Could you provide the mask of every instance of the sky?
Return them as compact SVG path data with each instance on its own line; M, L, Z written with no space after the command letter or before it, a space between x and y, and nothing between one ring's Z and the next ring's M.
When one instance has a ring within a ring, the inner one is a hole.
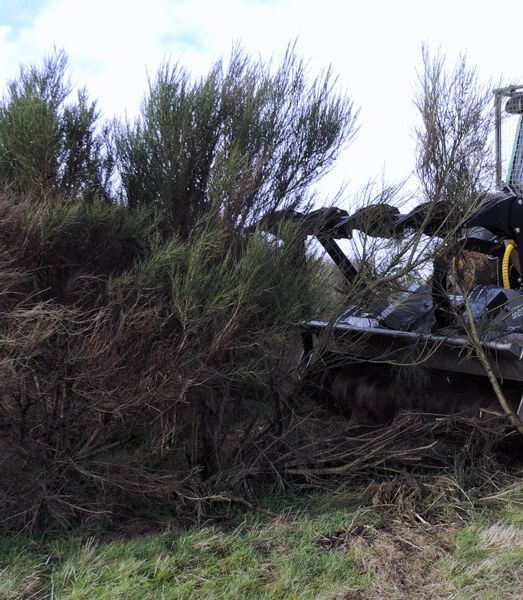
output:
M355 0L37 0L0 0L0 71L4 81L16 75L20 63L39 63L53 48L64 49L69 56L74 83L86 86L106 117L136 113L147 84L147 73L152 74L165 58L181 62L197 75L203 74L216 59L228 56L233 45L238 42L255 57L268 58L281 56L288 44L296 41L298 53L308 61L311 75L331 64L340 86L360 109L358 137L339 157L336 167L319 188L320 195L331 196L339 187L346 186L343 203L347 203L368 180L375 178L393 183L406 179L412 171L415 160L414 128L417 118L413 102L423 42L433 50L442 49L452 62L463 52L484 79L502 80L507 83L523 82L522 40L523 2L511 0L500 3L465 0Z

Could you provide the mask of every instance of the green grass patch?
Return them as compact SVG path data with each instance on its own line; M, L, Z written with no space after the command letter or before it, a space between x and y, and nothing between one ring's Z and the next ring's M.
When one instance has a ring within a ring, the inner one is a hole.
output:
M449 577L457 589L455 598L520 598L523 582L523 527L509 523L501 519L487 524L479 525L475 524L459 532L456 537L456 551L449 565ZM518 509L519 519L523 519L523 509Z
M78 531L69 536L62 534L41 541L24 538L0 537L0 596L1 600L36 599L140 600L145 599L217 600L222 599L297 599L423 598L440 597L460 599L485 598L519 598L523 569L523 507L510 496L511 502L481 504L463 521L458 511L447 521L421 522L414 513L419 507L374 506L363 501L355 508L355 494L339 492L297 496L283 494L264 497L264 505L283 512L280 519L258 514L243 514L237 509L228 510L222 524L192 528L185 531L167 531L128 538L110 539L104 532L94 535Z
M101 600L176 598L190 599L273 598L291 599L334 598L343 593L366 589L371 579L361 557L351 552L326 551L317 540L328 531L348 528L353 516L344 510L330 514L306 515L297 518L264 522L263 517L250 525L243 524L227 533L214 526L195 529L182 533L155 534L130 540L97 543L93 538L57 539L34 552L22 553L23 543L20 539L11 546L7 538L2 541L0 562L6 568L1 598L18 598L24 589L30 585L57 598ZM34 564L47 563L45 570L35 571Z

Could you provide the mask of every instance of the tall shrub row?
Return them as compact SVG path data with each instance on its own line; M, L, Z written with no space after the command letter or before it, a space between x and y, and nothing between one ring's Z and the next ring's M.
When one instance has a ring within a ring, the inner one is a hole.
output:
M82 518L114 518L158 506L167 511L190 511L211 486L227 480L227 471L240 463L245 452L261 451L281 425L288 398L281 385L289 379L287 359L298 322L320 309L325 297L316 261L303 262L303 240L298 227L281 227L276 240L258 231L246 235L245 226L269 211L307 206L311 184L330 168L341 146L355 131L355 113L350 100L335 93L329 72L310 82L302 62L290 51L280 64L263 64L236 50L227 64L215 63L207 76L196 80L180 65L165 65L151 81L138 118L105 125L84 89L75 95L68 80L66 58L61 52L46 59L42 67L23 67L17 79L9 83L0 106L0 524L5 527L39 527L53 522L65 525Z

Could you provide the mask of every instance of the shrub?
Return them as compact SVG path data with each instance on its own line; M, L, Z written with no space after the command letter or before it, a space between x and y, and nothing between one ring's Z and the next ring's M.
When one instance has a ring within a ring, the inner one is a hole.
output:
M35 527L51 523L66 525L86 516L113 519L157 506L185 512L221 477L264 444L275 447L271 436L281 430L282 416L291 399L285 396L298 322L323 308L322 266L313 258L306 259L300 224L281 226L277 239L245 226L262 213L307 204L310 185L330 167L340 147L354 133L355 113L349 100L334 93L329 72L308 84L303 63L290 51L278 68L252 61L237 50L226 69L216 63L207 77L195 83L181 67L164 66L151 86L137 122L115 125L111 139L122 181L121 202L108 202L112 150L97 125L97 113L84 92L71 101L64 54L55 54L41 68L22 68L0 107L0 269L0 333L1 523L7 527Z
M137 121L115 124L114 143L125 197L130 208L151 204L164 208L181 235L186 236L199 218L213 210L220 214L229 227L239 229L262 214L284 207L306 205L308 188L331 167L342 145L351 139L355 131L355 111L349 99L335 93L330 70L309 84L304 65L290 50L277 68L251 59L236 48L226 69L220 61L214 65L206 77L194 82L187 71L178 65L165 64L151 83Z
M300 233L287 227L279 233L284 243L276 243L257 232L245 240L239 253L221 220L204 219L184 241L177 233L166 239L157 238L154 228L140 238L138 231L143 215L138 212L125 213L118 207L96 205L62 208L52 206L36 220L29 220L23 211L4 211L10 230L19 232L0 262L0 280L5 282L16 264L19 279L1 296L0 343L0 422L3 452L0 492L6 524L34 526L52 522L66 523L86 515L115 518L156 502L163 507L170 501L172 510L181 510L208 480L236 464L247 441L276 419L281 409L281 383L288 377L281 360L291 350L297 322L320 307L322 299L318 265L313 261L296 271L296 258L304 248ZM61 269L62 290L73 290L80 278L96 281L78 294L56 294L56 267ZM138 247L133 260L123 259L121 250L131 239ZM108 246L107 256L99 250L105 238Z
M74 100L72 96L72 88L67 76L67 56L62 52L58 52L45 59L41 69L35 66L21 67L18 78L9 82L6 94L0 103L0 186L22 194L32 193L39 196L56 197L66 200L81 198L85 201L91 201L97 197L108 198L112 159L106 153L103 132L98 130L98 113L94 102L89 102L86 90L80 90Z

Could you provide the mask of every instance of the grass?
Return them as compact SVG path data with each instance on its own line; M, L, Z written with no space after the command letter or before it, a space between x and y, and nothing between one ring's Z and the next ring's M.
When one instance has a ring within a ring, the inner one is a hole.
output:
M331 597L348 590L362 590L369 584L370 576L361 559L352 553L326 551L317 541L325 531L347 527L351 519L351 514L338 511L330 515L310 516L284 521L245 523L226 533L215 527L205 527L181 533L154 534L130 540L99 543L92 538L66 540L62 538L37 549L29 546L22 552L23 544L20 540L10 548L5 539L2 548L1 563L3 571L0 593L2 598L45 597L80 599L133 599L182 598L186 599L275 598L301 599Z
M270 508L288 506L280 518L230 512L215 524L179 531L165 527L159 532L109 539L107 532L95 536L78 532L38 541L25 538L0 538L0 599L5 600L81 599L98 600L172 599L195 600L241 599L332 600L374 598L451 598L458 599L493 598L520 598L523 581L523 505L520 501L523 488L521 481L509 492L492 501L479 503L465 512L447 509L426 513L428 505L382 504L383 494L375 493L367 500L355 505L355 495L347 492L325 493L310 497L273 497Z
M457 589L456 598L483 598L487 599L510 598L521 598L521 591L523 587L523 529L514 525L507 524L501 521L480 526L474 525L456 534L456 551L448 563L449 579Z

